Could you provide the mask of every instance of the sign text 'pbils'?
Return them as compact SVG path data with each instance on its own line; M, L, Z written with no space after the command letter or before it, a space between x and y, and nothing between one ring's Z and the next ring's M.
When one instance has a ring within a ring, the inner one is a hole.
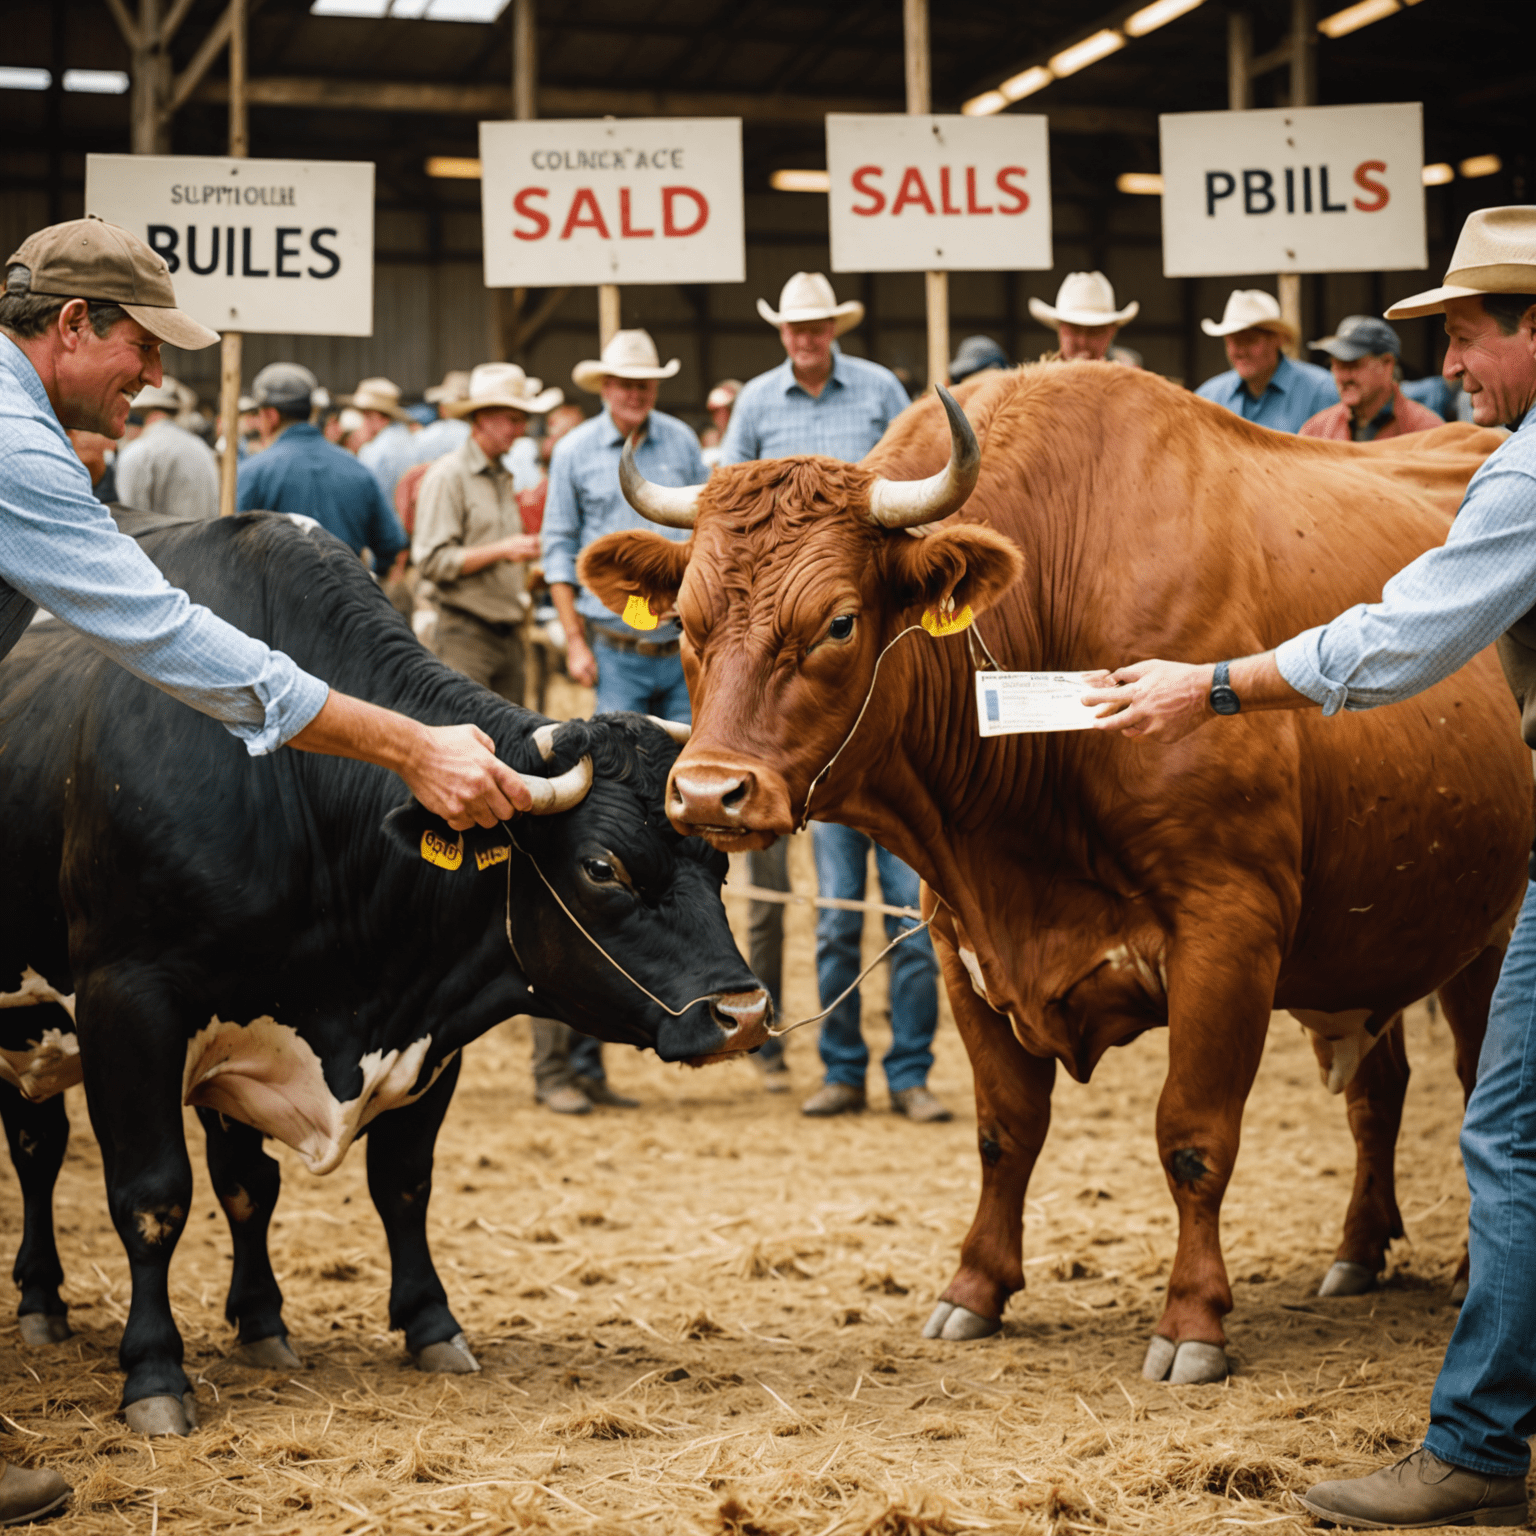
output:
M1053 267L1047 118L1030 114L987 117L830 114L826 120L832 270L839 272L948 270L1043 270Z
M180 307L211 328L256 333L368 336L373 330L374 170L373 164L168 156L88 155L85 209L135 233L167 260Z
M486 285L492 287L563 285L741 282L745 276L740 119L670 119L500 121L480 123Z
M1175 277L1291 272L1418 270L1427 265L1424 198L1422 106L1411 103L1164 115L1161 119L1162 201L1165 275Z

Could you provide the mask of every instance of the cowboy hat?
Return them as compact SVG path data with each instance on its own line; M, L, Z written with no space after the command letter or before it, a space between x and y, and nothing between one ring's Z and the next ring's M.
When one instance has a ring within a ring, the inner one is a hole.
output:
M141 390L130 402L131 408L137 411L157 410L175 414L185 409L183 386L169 374L165 374L160 385L150 385Z
M1248 329L1272 330L1285 336L1294 344L1300 339L1296 329L1282 317L1278 300L1264 290L1233 290L1228 299L1220 323L1202 318L1201 327L1206 336L1223 337Z
M600 393L603 379L608 376L629 380L665 379L674 376L680 370L680 361L675 357L662 367L655 344L648 332L642 329L616 331L603 350L600 360L585 360L577 364L572 373L573 381L582 389L591 393Z
M346 403L360 411L372 411L387 415L398 421L408 421L413 420L400 404L402 390L387 378L375 376L362 380Z
M1468 216L1458 239L1443 286L1408 297L1386 310L1388 320L1417 317L1443 311L1448 300L1488 293L1536 293L1536 208L1524 206L1481 209Z
M469 392L470 374L465 370L451 370L445 373L442 383L427 388L422 397L427 403L442 406L448 403L464 399Z
M1063 322L1081 326L1120 325L1135 317L1139 310L1139 303L1133 300L1123 310L1117 310L1113 287L1102 272L1070 272L1058 289L1055 307L1035 298L1029 298L1028 306L1032 316L1050 329L1058 329Z
M512 363L494 362L479 365L469 374L467 398L444 402L439 409L444 418L463 418L483 409L506 408L526 414L541 415L563 402L563 391L556 386L541 390L542 380L527 377L522 368Z
M777 313L762 298L757 299L757 310L761 317L773 326L830 319L834 320L834 335L838 336L860 324L864 316L864 305L854 300L838 303L830 281L820 273L796 272L782 287Z

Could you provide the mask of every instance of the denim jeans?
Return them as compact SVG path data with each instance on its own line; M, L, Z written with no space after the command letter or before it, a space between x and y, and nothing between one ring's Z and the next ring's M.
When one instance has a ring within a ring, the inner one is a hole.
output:
M1471 1196L1469 1288L1433 1393L1426 1446L1445 1462L1491 1475L1523 1476L1531 1462L1528 1440L1536 1431L1536 884L1530 884L1495 991L1475 1085L1462 1126L1461 1147Z
M644 656L606 644L600 630L592 630L592 641L599 672L596 688L596 712L634 711L685 724L691 722L691 711L680 655Z
M924 1084L933 1061L931 1045L937 1025L936 960L928 933L924 932L900 944L889 956L892 1044L882 1063L889 1089L893 1093ZM868 852L873 842L864 834L838 825L813 823L813 840L819 890L823 897L862 900L866 896ZM817 918L817 967L821 1006L825 1007L857 978L862 967L860 946L865 914L822 908ZM854 990L820 1026L819 1047L828 1082L864 1087L870 1054L861 1034L859 993ZM887 904L918 907L920 886L918 875L888 851L874 844L880 886ZM915 924L889 915L884 923L888 939Z

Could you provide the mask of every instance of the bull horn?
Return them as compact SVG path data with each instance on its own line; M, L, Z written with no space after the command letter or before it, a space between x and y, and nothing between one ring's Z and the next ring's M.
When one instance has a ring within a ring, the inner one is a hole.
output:
M554 741L554 735L557 728L557 724L549 723L536 729L532 734L532 739L544 761L548 762L553 760L555 754Z
M592 785L594 773L592 758L584 756L574 767L550 778L527 774L520 775L532 795L533 804L528 814L536 816L556 814L571 809L585 798Z
M964 412L946 389L940 386L936 389L946 412L951 435L951 456L943 472L918 481L895 481L877 477L869 492L869 518L874 525L889 529L911 528L940 520L959 509L971 494L979 475L980 451L977 438Z
M662 730L676 743L680 746L687 745L691 735L691 726L652 715L645 717Z
M626 500L632 508L651 521L665 526L683 529L693 529L697 514L697 500L703 485L683 487L665 487L647 481L639 471L634 461L635 435L626 439L621 455L619 470L620 487Z

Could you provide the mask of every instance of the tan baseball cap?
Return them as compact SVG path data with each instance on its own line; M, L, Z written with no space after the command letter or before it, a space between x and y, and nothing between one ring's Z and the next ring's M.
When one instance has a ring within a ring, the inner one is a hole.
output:
M190 351L218 342L220 335L178 309L170 272L165 260L131 232L92 216L49 226L33 234L6 260L7 292L19 291L11 285L11 267L28 267L31 277L22 291L54 297L91 299L115 303L160 340Z

